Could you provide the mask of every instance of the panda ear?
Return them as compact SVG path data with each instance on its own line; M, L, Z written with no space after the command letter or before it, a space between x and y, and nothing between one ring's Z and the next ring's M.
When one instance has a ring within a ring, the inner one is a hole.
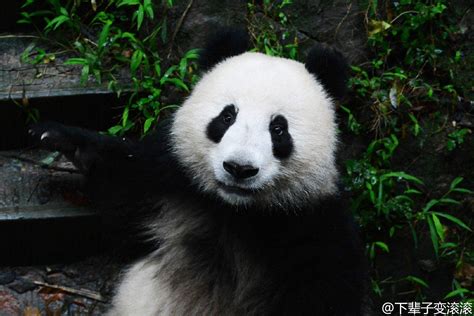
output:
M199 64L201 70L206 71L213 67L213 66L227 58L245 53L249 49L250 43L249 36L247 32L241 29L229 28L224 28L215 32L208 37L204 48L200 51Z
M347 88L348 72L349 68L345 59L341 53L335 49L323 44L316 44L309 52L305 66L308 71L316 76L318 80L329 94L332 97L339 100L343 98L346 92Z

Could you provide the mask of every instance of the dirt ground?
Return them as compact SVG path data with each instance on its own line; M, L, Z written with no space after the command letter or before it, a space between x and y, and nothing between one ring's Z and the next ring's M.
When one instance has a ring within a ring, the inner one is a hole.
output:
M11 267L0 267L0 316L24 315L26 316L47 315L102 315L106 310L110 302L114 287L124 264L113 259L111 253L87 258L73 263L63 264Z

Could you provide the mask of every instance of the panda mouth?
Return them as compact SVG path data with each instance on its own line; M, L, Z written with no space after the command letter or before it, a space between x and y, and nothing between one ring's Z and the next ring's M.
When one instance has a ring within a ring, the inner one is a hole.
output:
M245 188L237 186L229 185L227 185L221 182L218 182L219 188L221 188L224 192L228 193L233 194L244 196L248 196L256 194L259 190L257 189Z

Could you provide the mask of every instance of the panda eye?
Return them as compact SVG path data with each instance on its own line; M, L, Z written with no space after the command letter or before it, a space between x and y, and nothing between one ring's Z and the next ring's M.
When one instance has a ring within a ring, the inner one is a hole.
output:
M272 132L276 135L278 136L282 136L284 132L284 130L282 126L278 125L272 127Z
M228 113L224 113L222 119L225 124L231 124L233 121L234 117L231 113L227 112Z

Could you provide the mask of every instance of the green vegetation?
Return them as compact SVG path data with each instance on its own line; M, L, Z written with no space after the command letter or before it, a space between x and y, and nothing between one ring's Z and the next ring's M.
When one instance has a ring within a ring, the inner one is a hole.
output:
M431 242L436 264L453 263L457 272L473 263L471 222L467 225L460 217L470 220L469 214L460 213L463 196L474 194L469 190L461 187L463 178L455 177L446 191L435 194L429 191L435 184L429 184L403 171L392 169L400 142L414 139L422 149L426 139L439 132L447 134L446 144L440 150L451 151L461 145L471 132L468 128L449 127L436 123L438 116L449 117L454 111L459 98L467 97L470 88L468 80L462 81L454 75L466 67L467 61L463 57L462 45L457 39L460 33L457 21L458 14L448 1L438 0L428 2L412 0L404 0L388 6L378 6L377 1L367 3L367 32L371 59L366 63L352 66L353 74L350 84L355 94L351 104L342 109L348 114L347 127L349 131L356 134L363 133L375 138L360 157L346 162L346 184L353 196L352 210L359 219L365 235L369 255L374 271L372 278L373 290L380 296L384 295L384 290L395 283L411 283L416 299L423 299L425 291L431 285L419 277L409 276L397 280L380 278L376 256L390 252L390 244L409 230L412 237L414 251L420 249L420 239L428 235ZM445 298L467 299L473 293L462 287L453 275L452 288ZM431 133L430 124L436 125L436 132ZM371 113L363 113L360 109L367 111L368 106ZM367 126L366 131L361 131L361 126ZM358 122L358 117L364 124Z
M344 177L346 187L352 196L351 207L361 226L372 271L372 288L376 296L387 297L389 290L400 291L409 287L410 299L423 299L431 285L419 275L407 275L397 278L389 278L381 272L382 266L379 259L390 255L398 239L409 237L413 253L422 248L421 241L428 239L434 265L453 265L452 286L443 299L468 300L474 293L462 283L464 268L474 266L474 250L472 246L472 219L462 211L462 200L473 192L463 187L463 178L456 175L446 181L447 189L431 190L436 187L442 187L443 183L432 183L408 172L408 162L400 163L400 147L409 142L422 149L433 136L445 137L439 148L440 153L455 154L471 137L472 129L446 123L461 98L469 99L472 82L457 75L470 64L464 53L463 43L459 39L459 15L447 0L403 0L382 5L374 0L359 3L365 10L369 57L366 62L352 66L351 95L340 107L339 112L343 134L366 141L366 149L354 154L345 164ZM104 2L91 7L91 1L71 1L47 0L47 9L36 10L38 0L26 0L21 23L34 23L42 35L54 40L58 46L75 53L76 57L69 59L68 64L81 66L84 83L92 77L99 83L107 80L110 88L120 94L123 87L117 86L116 71L123 67L129 67L134 85L124 109L120 122L108 130L113 134L121 134L132 131L148 132L158 121L162 111L177 106L166 102L164 96L178 92L184 97L196 80L194 61L198 52L191 50L178 60L164 62L162 47L171 47L167 25L167 9L174 4L171 0L155 5L149 0L120 0ZM277 2L265 0L248 2L248 27L255 50L271 55L298 59L298 34L284 11L293 4L288 0ZM31 48L24 55L24 59L36 63L54 59L54 54ZM97 31L98 36L90 36L90 29Z
M165 62L160 46L172 48L167 25L167 9L174 4L172 0L168 0L158 5L149 0L122 0L97 2L93 1L70 1L48 0L44 3L36 0L27 0L23 6L22 18L19 23L33 24L45 40L50 41L54 40L53 44L68 52L72 52L77 56L67 60L65 64L82 66L81 79L84 83L92 78L99 84L103 81L108 82L108 87L119 95L125 87L120 87L116 78L121 69L129 68L133 85L120 122L109 129L109 133L121 135L128 131L140 130L144 135L156 124L162 111L177 106L163 102L163 92L186 94L196 79L194 61L197 57L197 51L191 50L174 63ZM41 49L31 47L23 55L23 60L33 63L45 62L45 58L54 59L55 52L47 54Z

